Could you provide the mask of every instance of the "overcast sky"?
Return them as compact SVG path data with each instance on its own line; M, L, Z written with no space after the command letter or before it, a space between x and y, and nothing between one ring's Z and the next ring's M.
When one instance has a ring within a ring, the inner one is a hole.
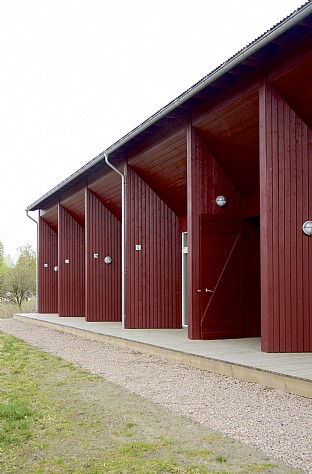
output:
M17 248L27 243L36 247L36 226L25 214L26 207L199 80L246 45L305 2L296 0L226 0L220 1L200 0L0 0L0 164L1 168L0 197L1 206L0 223L0 239L4 245L5 253L15 257Z

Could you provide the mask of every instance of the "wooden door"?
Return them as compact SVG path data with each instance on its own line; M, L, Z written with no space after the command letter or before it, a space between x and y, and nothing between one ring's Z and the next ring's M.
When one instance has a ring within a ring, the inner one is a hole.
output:
M200 232L200 264L201 286L200 290L201 310L201 339L237 338L245 336L244 297L244 226L243 221L220 220L215 216L202 216Z

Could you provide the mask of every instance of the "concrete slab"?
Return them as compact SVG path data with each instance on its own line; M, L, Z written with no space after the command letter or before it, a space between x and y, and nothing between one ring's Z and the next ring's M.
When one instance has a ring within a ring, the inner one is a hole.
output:
M129 329L123 330L120 323L86 322L83 317L60 317L56 314L17 314L15 318L26 322L39 324L95 340L99 340L132 348L139 351L167 358L173 361L228 376L282 390L299 395L312 398L312 353L263 353L260 349L260 338L251 338L205 341L188 339L186 329Z

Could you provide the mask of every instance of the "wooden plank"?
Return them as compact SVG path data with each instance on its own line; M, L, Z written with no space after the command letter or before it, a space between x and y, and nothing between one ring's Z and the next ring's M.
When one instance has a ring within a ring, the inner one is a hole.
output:
M272 308L270 302L270 285L272 280L270 270L271 247L270 242L270 206L271 176L269 172L270 168L269 158L271 154L271 146L270 135L268 132L271 128L271 110L270 91L265 81L260 87L259 96L259 124L260 146L260 212L261 218L260 223L261 245L261 346L263 351L268 352L272 351L272 342L271 338L272 330Z
M284 119L283 123L284 149L284 161L285 183L284 223L285 243L284 252L285 250L284 279L285 286L284 295L285 306L284 310L285 318L285 344L284 351L291 347L291 313L292 315L291 306L292 295L291 280L292 279L291 272L291 238L286 230L291 228L291 160L290 147L291 137L293 134L291 118L290 119L291 112L288 106L284 103Z
M86 252L85 256L86 266L86 321L121 321L121 224L105 207L95 196L90 190L86 190ZM104 261L105 256L109 256L113 259L111 264L105 264ZM94 258L94 254L98 254L98 258Z
M261 297L260 292L261 288L260 277L260 216L245 219L245 310L246 332L246 337L261 337Z
M276 206L277 214L276 216L277 228L275 232L277 241L278 257L277 261L278 263L278 284L277 288L278 298L278 313L280 316L277 326L277 330L279 334L277 346L281 352L285 352L285 337L286 329L284 321L285 307L285 293L284 289L285 285L285 227L284 223L285 207L285 153L284 144L285 140L284 133L284 102L277 96L277 146L276 150L277 162L277 199L273 195L273 199L278 201Z
M37 264L38 272L38 313L58 313L58 273L54 271L54 267L57 266L58 258L57 235L49 225L45 221L42 217L39 217L38 240L38 260Z
M312 275L310 262L312 258L311 249L310 237L303 235L302 251L303 259L302 271L303 279L303 284L302 288L303 294L303 351L308 352L312 351L312 322L311 318L312 308L311 300L312 290ZM304 130L302 159L303 195L302 203L303 221L308 220L307 216L311 216L312 210L310 192L312 180L312 167L309 159L312 155L311 151L312 137L312 132L305 127Z
M302 226L303 222L303 212L302 203L304 191L302 185L302 174L303 170L302 163L302 151L303 129L305 126L300 118L296 114L296 157L297 173L296 180L297 184L296 215L297 217L295 231L297 235L296 256L297 254L296 277L297 301L296 314L296 319L295 323L297 327L297 348L298 352L303 352L303 334L304 330L303 317L303 280L302 276L303 266L302 239L303 240Z
M201 335L200 328L200 297L196 290L200 288L200 276L198 263L200 258L199 239L199 217L202 212L202 207L206 201L206 193L202 190L201 183L199 179L200 175L201 156L203 152L203 145L195 130L189 125L187 136L187 209L188 253L188 335L190 339L200 339Z
M51 228L56 234L58 230L58 206L56 205L46 210L43 210L42 214L41 214L44 219L44 220Z
M209 109L203 107L199 109L195 116L193 120L193 125L195 128L200 127L200 129L205 122L212 124L215 116L219 124L222 124L222 117L227 115L229 111L234 110L238 107L241 107L247 109L247 104L252 107L253 102L255 107L257 106L258 90L258 86L249 91L241 89L237 96L231 95L226 99L220 101L214 106L210 106Z
M310 238L305 239L307 251L305 255L306 259L306 270L305 275L307 284L306 288L307 290L305 293L306 308L305 325L305 333L306 340L305 351L312 352L312 285L312 272L310 263L312 259L312 243ZM308 163L308 167L307 172L309 185L307 187L309 199L308 202L307 214L305 215L312 216L312 205L311 201L310 194L312 180L312 166L311 162L312 152L312 131L308 129L308 141L307 145Z
M300 352L311 349L310 328L312 317L310 303L311 286L309 275L309 239L305 240L301 227L309 214L309 186L308 168L311 157L311 147L308 143L308 134L312 134L302 120L270 86L266 85L262 90L260 103L261 137L260 147L261 177L261 192L262 300L263 323L262 328L262 342L264 350L279 352Z
M127 276L129 292L127 290L127 328L174 328L181 327L181 304L180 297L177 301L176 295L180 294L181 278L181 262L177 260L177 246L180 251L179 219L171 210L157 195L129 166L127 172ZM141 250L135 250L135 245L141 245Z
M59 316L68 316L72 317L79 316L84 316L85 312L85 284L84 275L85 266L84 257L85 253L84 244L84 230L60 204L59 206L59 222L58 247L59 251L58 268L58 308ZM65 263L66 259L70 263Z
M273 279L272 283L273 287L272 295L273 303L273 312L274 316L273 321L273 350L276 351L280 346L280 293L279 250L279 235L278 220L280 212L279 205L279 139L278 135L279 113L279 103L277 94L272 91L271 96L271 113L272 155L271 159L272 179L272 214L271 218L272 234L272 258L271 262L273 275Z
M289 349L291 351L297 352L298 347L297 344L297 332L298 330L296 321L297 317L297 287L296 283L297 267L296 257L297 239L297 233L296 226L297 222L296 213L297 189L297 167L296 144L296 118L295 114L291 109L290 117L292 128L290 139L290 159L291 167L290 171L291 175L291 187L290 191L291 201L290 200L291 210L290 237L291 243L291 253L289 256L291 268L291 324L290 328L291 334L291 345Z
M176 125L163 127L160 131L155 129L151 137L143 142L137 146L131 151L129 152L128 157L130 164L133 157L138 157L147 150L149 150L159 146L166 145L167 141L169 143L177 138L179 141L179 135L185 135L186 127L186 121L184 117L182 120L177 120Z
M129 164L133 165L135 163L143 161L147 161L148 164L155 156L157 160L157 158L170 153L176 149L182 148L186 146L185 131L179 131L179 133L168 137L164 140L156 142L154 141L151 145L146 147L143 151L129 157Z
M172 170L174 175L185 171L186 165L186 150L183 148L179 149L175 149L175 152L168 155L163 155L147 163L145 161L141 161L137 163L130 163L131 167L135 170L144 170L150 174L169 174Z

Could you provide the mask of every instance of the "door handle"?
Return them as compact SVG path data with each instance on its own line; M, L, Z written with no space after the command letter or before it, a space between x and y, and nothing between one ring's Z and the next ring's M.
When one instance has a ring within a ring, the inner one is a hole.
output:
M205 289L206 293L213 293L214 291L207 288Z

